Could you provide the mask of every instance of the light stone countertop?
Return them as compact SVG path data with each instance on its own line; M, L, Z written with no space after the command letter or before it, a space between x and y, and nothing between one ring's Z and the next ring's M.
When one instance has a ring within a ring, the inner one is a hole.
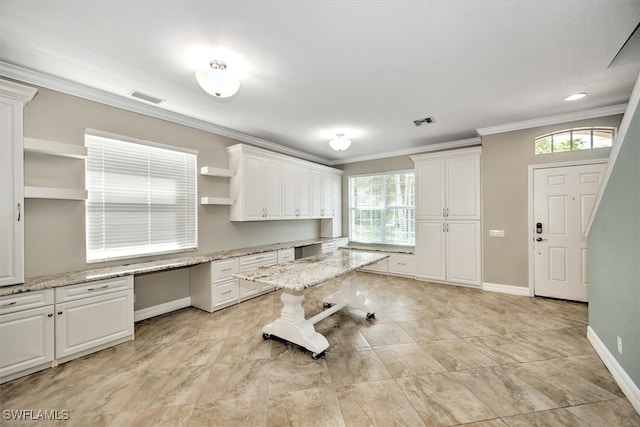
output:
M196 265L212 261L245 256L278 250L307 246L341 239L343 238L319 238L313 239L279 243L219 251L203 254L195 254L161 260L150 261L118 266L100 268L71 272L46 275L27 278L24 284L0 287L0 296L3 296L64 286L132 275L157 272Z
M376 244L358 243L350 242L345 246L341 249L372 251L392 253L409 254L415 254L415 246L390 245L386 244Z
M316 286L334 278L339 277L347 273L377 262L388 257L387 253L343 250L337 250L331 253L312 256L303 258L290 262L232 275L241 279L273 286L298 291L309 287Z

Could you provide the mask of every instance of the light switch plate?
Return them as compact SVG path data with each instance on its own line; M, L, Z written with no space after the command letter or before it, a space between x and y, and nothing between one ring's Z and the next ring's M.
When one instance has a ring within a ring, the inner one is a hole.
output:
M504 238L505 236L505 230L489 230L489 237L495 237Z

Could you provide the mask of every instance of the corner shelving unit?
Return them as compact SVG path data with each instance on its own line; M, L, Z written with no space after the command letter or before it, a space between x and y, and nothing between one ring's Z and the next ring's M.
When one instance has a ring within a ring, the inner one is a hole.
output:
M234 175L233 171L228 169L220 168L209 166L203 166L200 170L200 174L206 176L223 177L228 178ZM200 202L201 205L232 205L234 202L234 200L230 198L218 197L201 197Z
M62 143L32 138L23 138L23 151L38 153L55 156L85 160L87 153L87 149L83 146ZM87 200L88 193L86 189L51 187L46 187L24 186L24 198L31 198L56 199L63 200Z

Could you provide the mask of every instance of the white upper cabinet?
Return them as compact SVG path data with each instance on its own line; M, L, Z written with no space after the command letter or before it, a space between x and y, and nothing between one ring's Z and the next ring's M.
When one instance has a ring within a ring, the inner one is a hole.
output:
M24 186L23 169L23 106L31 100L38 90L3 80L0 83L0 177L0 242L0 287L24 282Z
M341 195L333 194L336 192L335 177L341 178L342 171L317 164L241 144L228 147L230 170L234 173L230 180L230 197L234 202L230 209L230 221L250 221L291 219L332 218L341 208L335 204L336 197L341 200Z
M329 198L330 202L328 209L328 213L321 222L321 237L342 237L342 176L330 174L328 177L328 187L330 190L330 194L328 197L326 192L323 192L324 196Z
M292 162L284 162L283 167L283 218L288 219L301 219L310 217L310 199L311 185L310 180L311 174L308 168L301 164Z
M449 154L449 158L444 158L445 154L412 156L416 164L416 182L419 182L418 190L416 220L436 220L440 219L455 220L475 220L480 219L480 158L478 149L467 149L455 154Z
M246 152L243 146L228 147L230 168L234 171L234 176L230 178L230 197L235 201L230 210L230 220L235 221L252 221L282 219L282 160L259 153Z

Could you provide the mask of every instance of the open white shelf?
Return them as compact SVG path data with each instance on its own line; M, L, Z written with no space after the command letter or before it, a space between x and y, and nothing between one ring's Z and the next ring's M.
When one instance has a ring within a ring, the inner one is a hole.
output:
M233 171L228 169L214 167L208 166L203 166L205 167L201 167L200 172L201 175L213 176L222 177L232 177L233 175Z
M83 189L64 188L54 187L42 187L24 186L24 198L56 199L65 200L86 200L88 196L87 190Z
M62 143L32 138L23 138L23 148L25 152L33 152L46 154L55 156L82 159L86 158L87 154L87 149L83 146Z
M229 198L217 197L201 197L200 205L231 205L234 203L233 199Z

